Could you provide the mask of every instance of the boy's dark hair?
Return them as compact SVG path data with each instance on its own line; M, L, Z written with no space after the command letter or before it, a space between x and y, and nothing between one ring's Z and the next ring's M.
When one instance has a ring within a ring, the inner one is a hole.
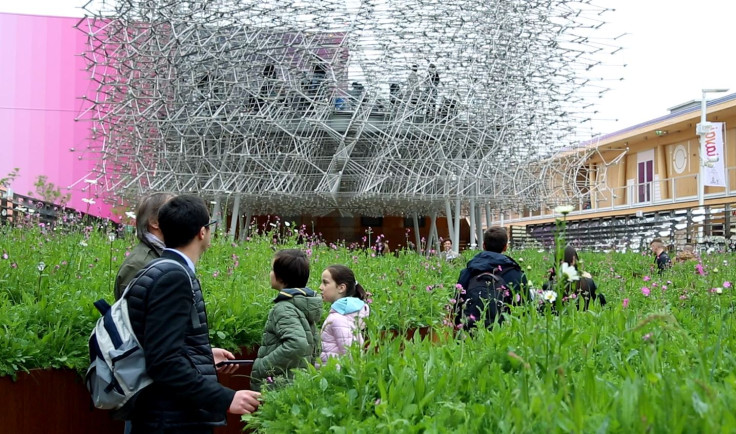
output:
M508 242L508 236L505 228L501 227L492 227L485 231L483 240L484 250L498 253L502 253Z
M209 213L207 206L202 198L190 195L177 196L165 203L160 209L158 215L158 220L160 228L163 234L166 247L171 248L176 248L188 245L205 225L209 223Z
M148 195L142 198L136 210L136 220L137 238L141 241L145 242L148 231L148 225L152 219L158 219L158 213L162 205L167 201L175 196L173 193L157 192Z
M303 251L296 249L287 249L276 252L273 264L273 271L276 279L284 283L286 288L306 288L309 277L310 268L309 261L306 255Z
M327 270L337 285L344 284L346 285L346 297L355 297L365 301L366 297L366 293L363 287L358 283L352 270L346 266L337 264L327 267Z

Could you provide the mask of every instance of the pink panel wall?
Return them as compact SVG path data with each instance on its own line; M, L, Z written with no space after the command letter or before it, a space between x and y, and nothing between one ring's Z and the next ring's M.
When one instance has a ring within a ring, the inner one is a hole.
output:
M47 176L48 180L73 195L68 206L100 216L110 217L110 207L96 197L96 186L83 182L88 178L93 178L94 161L89 161L92 156L81 153L88 144L90 122L74 120L81 112L82 102L79 98L87 93L91 94L94 88L84 60L80 55L86 48L86 35L73 27L79 22L79 18L53 17L11 14L0 14L0 179L18 166L20 176L10 185L14 192L25 195L35 190L34 184L40 174ZM93 198L96 203L90 206L81 199Z

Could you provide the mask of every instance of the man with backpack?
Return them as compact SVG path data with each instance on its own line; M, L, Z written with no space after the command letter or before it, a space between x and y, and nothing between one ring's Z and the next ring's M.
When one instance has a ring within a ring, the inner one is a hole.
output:
M508 236L504 227L492 227L484 232L483 246L484 250L471 259L466 268L461 271L457 284L461 286L456 297L455 315L455 324L467 329L475 327L475 323L481 320L481 316L485 314L484 323L487 328L491 328L494 323L503 321L502 313L508 310L508 306L519 303L529 298L528 289L528 281L523 271L516 261L504 254L508 244Z
M209 246L211 226L207 206L201 198L194 196L177 196L164 204L159 211L158 220L166 246L160 258L153 261L132 283L125 294L132 328L144 351L146 370L153 382L137 394L130 417L132 421L132 433L184 433L188 434L211 433L214 426L226 425L226 413L243 414L254 412L259 404L259 393L246 390L234 391L218 384L215 363L235 358L230 352L210 346L205 304L200 284L194 273L194 268L200 257Z

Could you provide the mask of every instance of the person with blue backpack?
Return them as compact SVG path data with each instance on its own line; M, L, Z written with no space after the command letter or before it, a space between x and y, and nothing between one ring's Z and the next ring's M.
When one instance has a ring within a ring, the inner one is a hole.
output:
M164 204L159 211L158 220L166 246L161 255L142 271L124 292L132 330L145 354L145 369L152 382L137 393L128 417L132 422L132 433L184 433L188 434L211 433L214 426L226 425L226 413L241 414L252 413L259 405L259 393L247 390L235 391L218 384L216 363L235 358L228 350L210 347L208 326L202 289L195 275L195 265L210 245L211 227L215 222L210 222L207 206L200 197L183 195L175 197ZM233 366L219 369L230 372Z
M471 329L476 327L476 323L482 320L485 327L490 328L495 324L503 321L502 313L508 310L508 306L519 304L529 299L528 282L524 272L515 260L504 254L508 246L508 237L505 227L492 227L484 232L483 246L484 250L471 259L467 264L466 268L461 271L458 281L458 290L455 299L455 325L459 328Z

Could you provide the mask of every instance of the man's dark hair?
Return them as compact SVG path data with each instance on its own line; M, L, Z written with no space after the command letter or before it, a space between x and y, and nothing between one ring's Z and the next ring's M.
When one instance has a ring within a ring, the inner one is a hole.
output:
M185 195L177 196L167 202L159 209L158 220L160 228L163 234L166 247L171 248L178 248L188 245L196 236L202 228L209 223L209 211L203 199L197 196Z
M310 268L309 261L306 255L303 251L296 249L287 249L276 252L273 264L273 271L276 279L284 283L286 288L302 288L306 287L309 277Z
M508 242L508 236L505 228L501 227L492 227L485 231L483 240L484 250L499 253L503 252Z
M164 203L175 196L173 193L156 192L148 195L141 199L136 211L136 220L137 238L141 241L145 242L148 231L148 224L152 221L157 221L159 210Z

